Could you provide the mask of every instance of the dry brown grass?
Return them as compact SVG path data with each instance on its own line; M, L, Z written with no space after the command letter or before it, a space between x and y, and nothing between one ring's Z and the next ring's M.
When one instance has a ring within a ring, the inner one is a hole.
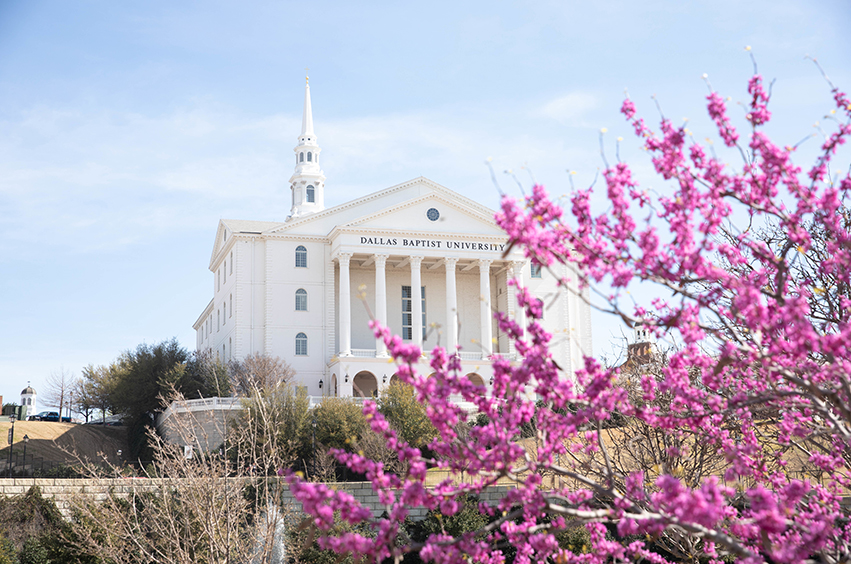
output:
M126 431L124 427L112 427L96 425L81 425L70 423L27 421L15 422L14 452L21 456L24 448L23 438L26 434L30 438L26 448L27 458L33 457L53 462L72 464L78 462L77 457L84 460L101 461L101 453L112 463L120 462L117 454L119 450L126 451ZM0 422L0 439L5 443L10 423ZM9 447L5 446L0 452L0 460L4 460L8 457Z

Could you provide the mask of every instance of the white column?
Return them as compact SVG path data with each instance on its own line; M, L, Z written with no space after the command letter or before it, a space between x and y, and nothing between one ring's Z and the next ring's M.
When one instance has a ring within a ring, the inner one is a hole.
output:
M389 255L374 254L375 264L375 317L382 327L386 327L387 323L386 275L386 262ZM376 340L376 352L378 357L388 357L387 352L386 345L382 337Z
M480 312L482 358L487 359L492 352L493 348L492 337L492 327L493 317L491 305L490 266L492 261L488 260L479 260L478 264L480 276Z
M525 307L520 305L517 301L518 292L515 292L515 320L519 326L521 335L525 334L526 319L525 318ZM512 261L512 270L513 276L516 281L518 290L524 286L523 269L526 261Z
M339 289L339 299L340 315L339 320L340 336L339 356L351 356L351 289L349 267L352 253L341 253L337 256L340 268Z
M411 274L412 317L412 342L421 348L423 344L422 333L423 335L422 314L422 301L421 264L424 257L418 256L410 256Z
M446 311L447 329L446 333L447 339L446 347L449 354L455 354L457 350L457 333L458 323L457 300L455 268L458 258L445 258L446 284Z

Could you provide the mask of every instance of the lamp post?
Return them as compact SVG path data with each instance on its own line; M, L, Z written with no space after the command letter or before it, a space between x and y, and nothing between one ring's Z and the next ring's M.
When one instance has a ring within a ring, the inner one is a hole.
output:
M24 472L26 476L27 459L26 461L26 452L29 439L28 435L26 433L23 438L24 444L24 450L23 454L24 462Z
M13 453L14 431L14 425L16 418L16 416L13 412L10 416L11 426L8 435L8 443L10 446L8 461L8 477L11 478L12 476L12 457Z
M312 466L311 475L315 480L315 456L316 452L315 443L316 419L316 408L313 409L312 430L312 446L313 450L312 461Z

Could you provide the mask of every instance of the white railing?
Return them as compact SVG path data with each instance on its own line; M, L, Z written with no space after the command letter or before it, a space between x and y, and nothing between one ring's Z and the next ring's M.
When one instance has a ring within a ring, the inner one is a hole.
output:
M503 358L509 360L517 360L521 357L515 353L494 353L490 356L493 358Z
M352 356L362 358L376 358L376 349L351 349Z
M478 352L472 351L473 352L463 351L459 351L459 355L462 360L482 360L483 356L482 352Z
M221 410L240 410L242 407L241 402L241 398L235 397L214 397L191 400L173 401L166 410L161 413L158 417L158 425L164 421L174 413L183 413L200 411Z

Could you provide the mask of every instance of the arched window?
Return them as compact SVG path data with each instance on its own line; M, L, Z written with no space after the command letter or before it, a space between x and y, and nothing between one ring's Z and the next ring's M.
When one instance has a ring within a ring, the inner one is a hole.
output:
M297 333L295 340L295 354L298 356L307 356L307 337L305 333Z
M304 154L302 151L299 155L299 162L304 162Z
M306 290L302 289L298 289L295 294L295 311L307 311L307 294Z
M312 162L312 152L308 152L307 155L307 160L308 162Z
M295 258L295 267L306 268L307 266L307 250L304 246L300 245L296 247Z
M307 194L307 202L311 203L315 202L315 190L313 185L308 185L306 190Z

